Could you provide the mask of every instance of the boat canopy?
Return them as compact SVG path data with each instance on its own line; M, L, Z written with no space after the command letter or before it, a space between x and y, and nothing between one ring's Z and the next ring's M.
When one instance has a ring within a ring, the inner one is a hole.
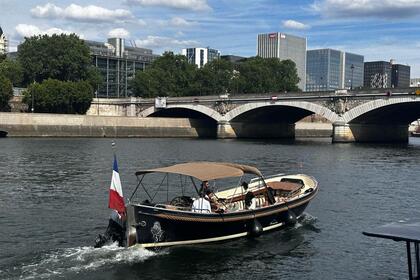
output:
M262 178L262 173L256 168L251 166L231 163L219 162L192 162L190 163L186 163L178 164L166 167L152 169L142 170L135 172L136 176L145 174L150 173L168 173L179 174L188 176L196 178L202 181L205 181L218 179L232 177L239 177L245 174L254 174Z

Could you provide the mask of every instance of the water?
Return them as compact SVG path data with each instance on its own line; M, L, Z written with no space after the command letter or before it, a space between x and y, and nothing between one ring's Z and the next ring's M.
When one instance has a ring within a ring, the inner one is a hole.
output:
M420 139L410 139L410 144L396 145L364 144L330 144L328 140L302 140L293 142L168 139L117 139L117 148L122 182L126 197L133 190L136 180L134 172L139 169L195 160L230 161L256 165L267 175L279 172L300 172L315 176L320 184L320 193L307 209L303 220L293 228L268 234L254 240L243 239L219 244L172 248L156 252L118 248L115 244L99 249L91 248L95 237L105 229L108 215L107 198L112 166L111 139L9 139L0 140L0 279L238 279L399 279L407 277L405 245L397 242L366 237L361 232L374 226L393 221L419 219L420 157Z

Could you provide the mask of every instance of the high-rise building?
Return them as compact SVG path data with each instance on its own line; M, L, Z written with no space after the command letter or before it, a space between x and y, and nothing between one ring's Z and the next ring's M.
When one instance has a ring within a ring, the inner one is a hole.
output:
M263 58L277 58L281 60L291 59L296 65L298 75L300 79L298 86L301 90L305 90L306 86L306 56L307 42L306 38L304 38L292 35L281 33L275 32L277 33L258 34L257 41L257 55Z
M85 41L89 48L91 53L93 64L96 67L103 78L104 83L97 89L97 97L112 98L127 97L132 95L132 90L130 86L130 81L134 78L136 71L143 71L157 56L152 53L152 50L143 48L125 46L124 39L118 38L110 38L107 43L91 41Z
M364 75L364 87L369 88L395 88L410 87L410 66L398 64L394 64L393 60L389 61L391 62L383 61L366 62L364 65L365 72Z
M396 88L406 88L410 87L410 66L406 65L396 64L392 64L392 72L391 83L391 87Z
M220 58L220 53L218 50L209 48L185 48L187 49L182 49L182 55L186 56L189 63L191 64L195 64L200 68L204 66L207 63Z
M306 91L325 91L339 89L351 89L363 86L363 73L364 69L363 65L364 57L360 55L330 49L307 50L306 81Z
M372 62L364 62L364 87L369 88L391 88L391 78L392 68L390 63L385 61L376 61Z
M8 52L8 41L1 27L0 28L0 54L4 54Z

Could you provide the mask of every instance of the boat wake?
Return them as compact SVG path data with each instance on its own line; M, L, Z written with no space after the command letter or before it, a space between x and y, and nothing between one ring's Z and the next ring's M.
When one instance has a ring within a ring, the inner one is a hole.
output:
M42 279L40 278L50 279L55 277L59 278L72 273L76 273L85 272L98 269L105 266L109 267L114 265L123 264L129 264L142 262L149 258L162 253L162 252L157 253L143 249L135 248L128 248L118 247L118 243L115 243L101 248L85 247L81 247L61 249L38 257L36 261L14 268L11 272L12 275L20 275L15 278L13 276L9 279Z

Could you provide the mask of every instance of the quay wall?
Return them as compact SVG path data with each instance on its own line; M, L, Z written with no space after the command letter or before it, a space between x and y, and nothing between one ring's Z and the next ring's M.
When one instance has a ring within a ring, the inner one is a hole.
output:
M148 118L113 116L74 115L66 114L17 113L16 113L0 112L0 130L5 130L9 132L8 137L169 137L180 138L217 137L217 124L208 120L204 120L183 118ZM332 131L332 125L327 123L297 122L295 128L296 137L331 137Z
M59 114L20 113L0 113L0 130L5 130L9 132L8 136L13 137L182 137L215 137L216 133L216 128L212 128L208 121L182 118L144 118L132 117L98 116L75 115Z

